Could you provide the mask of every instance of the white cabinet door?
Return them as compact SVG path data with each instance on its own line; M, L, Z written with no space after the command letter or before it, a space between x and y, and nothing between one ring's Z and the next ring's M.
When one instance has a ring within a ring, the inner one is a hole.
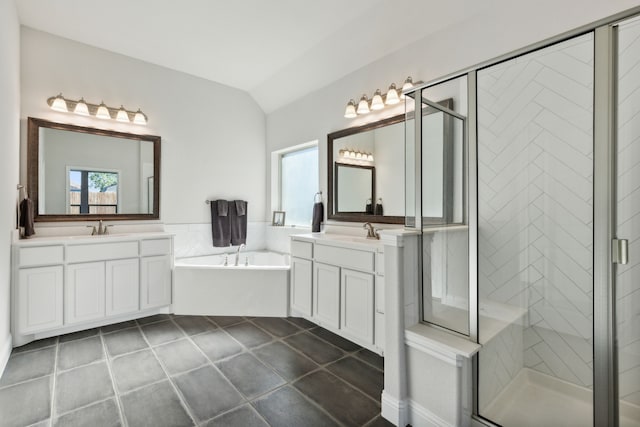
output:
M343 268L341 271L341 290L342 295L341 314L341 329L345 334L366 344L374 344L374 278L373 274L359 272Z
M340 267L316 262L314 265L314 298L315 302L314 311L314 317L320 324L332 327L336 329L340 327Z
M65 324L81 322L102 318L105 314L105 262L92 262L88 263L72 264L67 265L65 279L65 299L64 303L65 309Z
M139 310L139 297L140 293L139 286L139 261L137 257L132 259L116 260L106 262L106 316L116 315L134 312Z
M144 257L140 259L141 275L140 289L141 293L140 308L145 309L169 305L172 297L171 290L171 262L169 256L162 256Z
M61 326L63 322L63 266L52 266L50 267L27 268L19 270L18 299L19 312L18 317L18 329L22 334L32 333Z
M312 278L313 274L312 269L312 261L295 257L292 257L291 262L291 287L292 291L291 300L291 307L299 313L306 316L312 316Z

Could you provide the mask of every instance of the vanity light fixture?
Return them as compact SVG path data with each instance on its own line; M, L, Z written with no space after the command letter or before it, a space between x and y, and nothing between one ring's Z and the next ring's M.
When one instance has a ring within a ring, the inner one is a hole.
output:
M370 112L368 101L366 94L363 94L359 102L357 109L357 114L366 114Z
M371 110L380 110L384 108L384 105L380 89L377 89L371 101Z
M354 99L351 99L347 105L344 116L346 118L353 118L357 117L356 106Z
M84 97L77 101L64 98L61 93L58 96L47 98L47 103L53 111L66 112L72 112L76 114L87 116L94 116L101 119L114 119L121 122L132 123L142 125L146 125L148 120L147 116L139 109L135 111L126 110L122 105L118 108L109 107L102 102L98 105L85 102Z
M398 90L395 83L391 83L385 96L384 100L380 89L376 90L370 101L366 94L362 95L357 105L353 99L349 101L345 109L344 117L351 119L356 117L359 115L367 114L372 111L378 111L383 109L387 106L395 105L405 98L403 94ZM402 90L403 91L413 88L415 84L422 83L418 81L414 83L411 76L409 76L403 81Z
M85 116L90 116L89 112L88 107L86 103L83 98L81 98L76 105L74 109L74 113Z
M340 149L338 154L343 163L355 163L357 164L363 162L374 162L374 157L372 153L362 152L355 150L346 148L348 149Z

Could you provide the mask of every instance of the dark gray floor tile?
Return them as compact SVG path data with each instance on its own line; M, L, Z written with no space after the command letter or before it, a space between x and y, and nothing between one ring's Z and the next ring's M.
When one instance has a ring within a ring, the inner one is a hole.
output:
M270 368L266 366L252 355L248 353L245 353L219 363L218 366L222 372L242 394L249 399L265 393L285 383L286 382Z
M137 319L136 320L140 325L144 325L161 321L165 321L170 319L172 317L168 314L157 314L150 316L146 317Z
M319 367L314 362L285 345L280 342L276 342L254 350L254 354L263 361L274 368L282 377L288 380L292 380L301 376Z
M206 316L211 320L212 320L219 326L224 328L225 327L245 321L245 317L235 316Z
M300 331L300 328L285 320L281 318L269 317L261 317L253 320L253 323L264 329L273 335L279 337L283 337L291 335Z
M158 357L165 367L169 374L175 374L187 371L203 365L209 362L205 356L203 356L199 349L186 339L176 341L159 346L154 349Z
M288 344L300 351L319 364L324 364L329 363L343 357L345 353L340 349L329 344L312 334L306 331L303 333L287 337L285 340Z
M290 322L303 329L309 329L313 328L317 326L316 324L305 319L300 317L287 317L286 320Z
M381 416L377 416L372 422L368 423L365 427L394 427L395 425L388 421L384 418Z
M34 351L19 353L11 355L5 368L4 373L0 379L0 387L6 386L52 374L54 369L55 361L55 346Z
M268 425L250 405L244 405L216 418L203 425L205 427L269 427Z
M254 400L252 404L261 415L266 419L270 426L277 427L304 426L307 427L322 427L337 426L338 424L322 411L303 397L298 391L288 386L275 391L264 397Z
M174 320L187 335L194 335L213 330L218 327L215 325L204 316L182 316L174 318Z
M241 352L243 351L243 347L222 330L217 330L211 332L195 336L192 339L213 362Z
M141 328L149 343L153 346L175 340L184 337L183 333L172 321L165 321L142 326Z
M67 342L59 345L58 354L58 370L65 370L85 365L100 360L104 358L104 352L102 342L99 336L89 338Z
M35 424L30 425L29 427L50 427L50 419L46 419L46 420L39 422Z
M52 376L45 377L0 389L0 424L4 427L20 427L30 425L39 422L48 418L51 410L51 384Z
M328 370L357 388L376 400L380 400L382 391L384 387L384 377L383 372L353 357L347 357L327 366Z
M317 371L295 382L294 385L297 389L317 403L334 417L346 425L353 426L362 426L372 419L380 413L380 407L374 401L367 397L362 393L335 376L325 371Z
M123 395L121 397L124 415L130 427L160 427L193 426L193 421L182 405L178 396L168 380L148 386Z
M128 320L130 321L126 321L108 325L101 327L101 332L104 334L124 329L138 326L135 320Z
M115 399L109 399L74 411L57 418L53 424L56 427L83 427L88 426L111 427L116 427L122 425L118 408Z
M100 329L96 328L84 330L59 336L59 342L62 343L94 336L98 335Z
M118 357L112 360L112 372L118 391L122 393L166 378L166 375L150 349L148 349Z
M103 337L105 344L110 355L113 356L140 350L149 346L147 344L138 328L131 328L129 329L125 329L105 335Z
M103 400L114 395L110 377L106 362L99 363L85 366L58 374L56 381L56 400L55 404L57 413L64 413L100 400Z
M310 330L312 333L330 343L348 352L352 352L357 350L361 348L360 346L327 330L320 327L318 327Z
M260 329L251 323L247 322L227 327L226 331L242 344L248 348L259 346L273 340L271 336Z
M13 348L12 354L39 349L56 345L58 341L58 336L54 337L37 340L19 347Z
M366 349L362 349L353 355L358 358L381 370L384 370L384 358L381 356L371 351Z
M191 411L200 422L210 419L221 413L241 404L244 400L241 396L221 374L209 365L172 378L184 398Z

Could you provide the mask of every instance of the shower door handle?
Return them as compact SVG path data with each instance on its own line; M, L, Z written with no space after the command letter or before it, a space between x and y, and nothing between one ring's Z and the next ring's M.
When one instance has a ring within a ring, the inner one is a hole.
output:
M618 264L628 264L628 239L612 239L612 262Z

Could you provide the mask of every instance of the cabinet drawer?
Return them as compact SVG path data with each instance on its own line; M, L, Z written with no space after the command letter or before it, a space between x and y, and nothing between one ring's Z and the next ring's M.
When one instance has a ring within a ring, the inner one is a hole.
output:
M374 259L375 253L371 252L316 244L315 247L315 260L321 262L350 268L363 271L374 272Z
M19 266L21 267L51 264L62 264L64 257L64 253L63 246L47 246L43 247L24 247L19 249Z
M104 243L75 245L67 247L67 262L71 263L115 259L138 257L138 241L130 241L128 242Z
M307 259L311 259L313 256L313 244L309 242L298 241L293 239L291 242L291 256L296 257Z
M171 254L171 240L166 238L161 239L143 240L141 242L141 256L167 255Z

